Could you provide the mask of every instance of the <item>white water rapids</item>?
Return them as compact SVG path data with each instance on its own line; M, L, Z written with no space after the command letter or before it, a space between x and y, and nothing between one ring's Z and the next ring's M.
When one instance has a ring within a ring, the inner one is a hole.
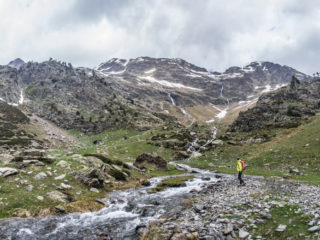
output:
M104 237L112 239L139 239L139 229L144 228L152 220L157 220L162 215L170 216L171 213L177 212L180 205L192 195L191 190L200 190L218 181L213 172L192 168L187 165L172 163L175 167L184 169L190 172L189 174L194 175L194 179L187 181L185 186L177 188L169 188L163 191L155 193L148 193L149 189L153 188L164 179L171 176L150 178L151 186L147 187L142 187L126 190L112 192L109 197L105 199L106 207L96 212L80 213L70 214L63 216L51 216L42 218L20 219L0 219L0 239L7 239L40 240L48 239L52 240L65 239L98 239Z

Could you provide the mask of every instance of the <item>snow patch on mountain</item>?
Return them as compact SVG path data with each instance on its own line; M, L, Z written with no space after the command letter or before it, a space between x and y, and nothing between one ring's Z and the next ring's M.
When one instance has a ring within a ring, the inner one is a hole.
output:
M140 76L140 79L150 82L159 84L166 87L173 88L183 88L196 91L202 91L202 89L190 87L179 83L173 83L168 81L162 80L158 80L151 76Z
M156 71L156 68L153 68L149 70L144 72L146 74L150 74Z
M223 109L220 113L219 113L215 116L220 119L221 119L225 117L227 113L228 108Z
M261 91L261 93L263 93L270 92L272 89L270 85L266 85L264 90Z
M206 123L212 123L216 121L213 119L209 119L211 120L207 120Z

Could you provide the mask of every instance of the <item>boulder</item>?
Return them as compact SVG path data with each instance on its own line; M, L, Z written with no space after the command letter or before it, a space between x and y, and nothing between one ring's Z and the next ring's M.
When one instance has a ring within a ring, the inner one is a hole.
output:
M135 166L141 169L153 169L168 170L167 161L161 157L154 154L150 154L144 153L139 156L136 159L134 163Z
M8 154L0 154L0 162L1 162L5 165L10 163L13 159L14 157L12 155Z
M14 168L4 167L5 168L0 168L0 177L5 177L17 174L18 172L18 170Z
M99 168L100 166L104 164L104 162L100 159L96 157L92 156L84 156L77 154L72 155L73 159L81 163L89 166L90 167L95 168Z
M91 190L90 191L97 193L99 193L99 190L93 187L89 189Z
M63 202L64 203L69 201L69 199L68 195L63 193L59 191L54 191L47 193L47 196L51 199L55 201Z
M27 158L28 157L32 158L37 157L44 157L44 155L45 155L43 150L32 149L26 150L19 155Z
M80 172L73 172L69 174L75 177L75 178L85 185L89 187L99 188L103 188L104 186L104 179L102 171L100 169L90 168Z
M301 172L296 168L290 168L289 173L292 174L297 175L301 175Z
M141 185L144 186L150 186L151 184L149 180L147 179L144 179L140 180Z
M118 168L110 168L112 169L108 170L108 174L113 177L117 180L122 181L127 181L128 174L117 167Z
M223 230L224 235L227 235L233 231L233 225L230 223L226 225Z
M211 144L215 146L223 146L223 144L224 144L222 140L218 139L216 140L214 140Z
M167 139L169 140L165 140L161 142L161 144L163 147L168 148L175 149L180 148L185 146L185 142L181 141L177 139Z
M248 232L241 229L239 231L239 237L240 239L244 239L248 237L249 235L249 233Z
M62 160L60 161L55 165L60 167L63 168L68 168L70 166L69 163L65 162L67 161Z
M189 158L189 154L185 151L179 151L175 153L175 159L179 160L183 160Z
M56 180L60 180L64 179L66 175L64 174L61 175L54 178Z
M37 180L41 180L46 178L47 176L47 174L43 172L41 172L35 176L34 179Z
M41 201L45 200L44 199L44 197L42 196L37 196L37 199Z
M280 224L275 231L280 232L282 232L286 230L287 226L282 224Z
M72 189L72 186L69 185L64 183L61 183L60 186L61 188L67 190L68 189Z
M315 232L320 230L320 226L314 226L310 228L307 230L310 232Z
M58 205L59 206L55 206L55 212L59 214L63 214L67 212L64 206Z
M190 159L191 158L198 158L202 156L203 155L199 152L192 152Z

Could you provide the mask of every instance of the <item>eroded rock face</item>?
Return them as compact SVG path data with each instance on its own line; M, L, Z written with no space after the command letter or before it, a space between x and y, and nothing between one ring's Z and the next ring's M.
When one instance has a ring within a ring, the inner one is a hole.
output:
M4 168L0 168L0 177L6 177L17 174L18 172L18 170L13 168L5 167Z
M103 188L104 186L104 178L103 173L100 169L90 168L89 169L79 172L74 172L70 174L76 177L75 178L79 180L80 182L89 187L98 188Z
M230 127L230 131L251 131L255 129L287 128L298 127L304 120L320 111L320 101L319 103L320 95L320 80L315 80L311 82L298 83L296 79L293 77L291 84L274 92L271 92L260 97L255 107L250 109L245 112L241 112L238 117Z
M25 126L31 123L28 118L22 111L20 111L17 107L10 105L3 101L0 95L0 137L1 135L0 142L0 151L3 146L5 149L9 149L14 146L20 148L32 145L35 140L35 136L26 130ZM2 85L0 87L0 92L4 91ZM2 84L1 77L1 72L0 74L0 80L1 84Z
M168 168L166 160L159 156L158 156L145 153L137 157L137 158L134 163L135 166L141 169L153 169L168 170Z

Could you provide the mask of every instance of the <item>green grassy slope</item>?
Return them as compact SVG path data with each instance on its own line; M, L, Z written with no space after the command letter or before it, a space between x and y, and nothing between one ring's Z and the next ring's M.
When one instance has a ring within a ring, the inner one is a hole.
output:
M288 174L290 167L298 168L303 175L292 175L291 178L315 184L320 186L320 116L319 114L311 118L309 122L296 128L286 129L276 129L276 137L267 142L261 144L243 145L235 146L226 144L211 152L205 153L203 157L190 161L191 165L199 167L213 169L228 173L235 173L235 160L238 156L245 161L248 166L245 174L252 174L268 176L284 176Z

